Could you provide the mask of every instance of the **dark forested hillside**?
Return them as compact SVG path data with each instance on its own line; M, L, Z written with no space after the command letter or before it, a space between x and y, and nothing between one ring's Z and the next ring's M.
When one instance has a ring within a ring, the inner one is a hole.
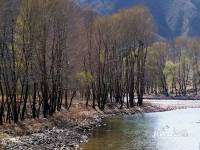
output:
M153 16L156 23L157 30L160 35L166 37L172 37L182 35L190 35L188 36L200 35L200 29L197 28L200 24L200 1L198 0L80 0L82 5L89 5L93 7L96 11L102 14L107 14L118 11L120 9L129 7L136 4L143 4L147 6L151 12Z

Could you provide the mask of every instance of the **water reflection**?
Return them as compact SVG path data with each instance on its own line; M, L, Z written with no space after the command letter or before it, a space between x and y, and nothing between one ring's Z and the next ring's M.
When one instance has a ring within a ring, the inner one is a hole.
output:
M106 126L101 127L94 130L90 139L88 143L83 145L82 148L84 150L199 150L200 136L200 124L198 123L200 120L200 109L187 109L185 110L179 110L167 112L157 113L152 113L141 115L132 116L128 116L121 118L114 118L105 120Z

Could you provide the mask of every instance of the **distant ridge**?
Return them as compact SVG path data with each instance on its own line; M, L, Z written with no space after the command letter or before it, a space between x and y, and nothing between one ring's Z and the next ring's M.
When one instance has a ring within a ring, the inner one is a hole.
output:
M123 8L131 7L132 6L138 4L144 4L151 12L154 18L158 34L164 37L174 37L182 35L195 36L199 36L200 34L200 0L79 0L82 7L83 6L91 6L94 10L103 15L104 15L115 12Z

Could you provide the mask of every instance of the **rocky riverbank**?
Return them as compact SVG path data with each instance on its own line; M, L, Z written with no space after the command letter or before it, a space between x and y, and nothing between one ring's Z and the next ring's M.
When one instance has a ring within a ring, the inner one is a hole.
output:
M56 150L54 149L61 150L67 150L76 149L78 148L80 143L85 142L87 141L89 132L93 127L97 126L101 123L101 119L98 117L99 118L95 118L86 121L86 124L82 125L84 124L77 125L64 123L50 129L45 130L39 133L36 133L29 135L14 137L10 137L6 138L2 141L3 149L14 150Z
M118 106L110 104L106 106L106 108L103 112L99 110L94 110L90 108L84 108L84 106L74 106L73 110L69 112L64 111L51 118L47 119L40 120L35 122L33 121L26 122L22 125L15 125L13 128L9 127L1 127L0 130L1 134L0 135L1 149L10 150L65 150L78 149L79 145L84 142L87 142L89 135L91 130L95 127L101 126L102 118L108 117L116 115L129 115L138 113L161 112L176 109L191 108L196 107L200 108L200 102L189 101L190 105L186 103L181 104L179 103L172 105L170 101L168 106L165 100L165 103L156 101L152 101L151 103L145 102L144 106L140 107L135 107L131 109L118 109Z

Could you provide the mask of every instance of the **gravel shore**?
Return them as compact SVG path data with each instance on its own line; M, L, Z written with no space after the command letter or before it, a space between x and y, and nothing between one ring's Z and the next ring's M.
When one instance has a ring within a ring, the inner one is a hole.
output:
M40 131L41 132L20 136L15 136L7 134L3 135L6 136L1 139L1 145L0 149L9 150L69 150L76 149L79 147L80 143L87 142L89 136L90 130L91 130L95 127L100 126L102 121L101 117L98 115L93 115L93 117L89 116L85 119L78 122L74 122L70 120L68 121L66 120L60 121L52 128Z
M101 123L101 119L97 118L95 119L94 117L94 119L89 122L90 121L87 121L88 125L80 126L69 125L63 124L56 127L51 128L53 129L48 129L43 132L39 133L37 133L25 136L13 137L9 137L3 140L2 143L4 145L3 149L8 150L69 150L78 148L80 143L85 142L87 142L88 136L91 129Z

